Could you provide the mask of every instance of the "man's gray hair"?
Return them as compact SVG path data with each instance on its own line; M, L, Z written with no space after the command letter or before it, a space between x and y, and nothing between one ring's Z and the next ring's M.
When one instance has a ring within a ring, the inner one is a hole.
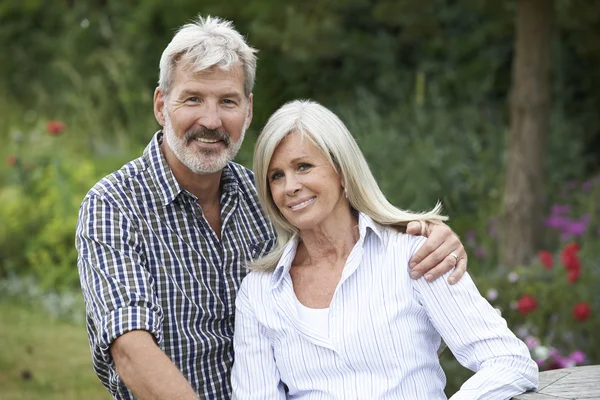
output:
M216 66L223 70L229 70L236 65L241 65L244 72L244 91L247 98L252 92L256 74L256 50L248 45L243 37L233 26L232 22L216 17L207 16L207 17L198 16L197 20L183 26L177 32L162 54L160 61L160 68L158 85L166 96L168 95L172 84L175 69L178 63L191 67L195 73Z

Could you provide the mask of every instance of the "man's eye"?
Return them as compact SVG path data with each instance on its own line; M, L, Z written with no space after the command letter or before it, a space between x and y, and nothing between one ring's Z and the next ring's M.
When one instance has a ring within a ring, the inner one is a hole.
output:
M199 101L198 97L191 97L186 100L188 102L197 102Z
M223 102L223 104L230 105L234 105L236 104L233 100L229 99L225 99L221 102Z

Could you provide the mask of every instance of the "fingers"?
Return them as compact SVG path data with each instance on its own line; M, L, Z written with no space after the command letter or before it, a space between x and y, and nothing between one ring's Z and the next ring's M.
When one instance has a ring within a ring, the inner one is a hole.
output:
M424 228L426 224L420 221L411 221L407 226L406 233L417 236L422 236L424 232Z
M450 228L443 224L439 225L429 225L431 231L428 238L421 248L414 254L410 261L411 277L418 278L424 274L427 281L431 281L446 273L456 266L455 270L449 278L449 282L452 284L456 283L463 275L466 271L467 257L465 250L458 237ZM456 254L457 258L451 255L451 253Z
M409 264L412 269L416 268L421 274L431 269L442 262L460 243L457 236L445 225L437 225L432 228L428 238L418 251L412 257ZM459 257L460 255L456 253Z
M452 285L458 282L462 277L466 271L467 267L467 256L465 252L462 258L460 256L455 269L448 279L448 282Z
M445 257L438 263L433 263L430 269L422 272L425 276L426 281L430 282L438 278L446 273L455 267L455 257L449 255ZM429 260L427 259L421 263L425 263ZM424 264L422 265L428 266L428 264ZM420 269L420 266L415 267ZM411 277L413 272L411 271Z

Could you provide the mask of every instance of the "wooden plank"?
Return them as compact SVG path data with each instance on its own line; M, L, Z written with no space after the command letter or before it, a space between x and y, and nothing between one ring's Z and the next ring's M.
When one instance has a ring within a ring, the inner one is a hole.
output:
M527 393L514 397L514 400L560 400L564 399L575 400L596 400L600 399L600 365L591 366L577 367L557 370L547 371L540 373L540 380L538 392L534 393Z

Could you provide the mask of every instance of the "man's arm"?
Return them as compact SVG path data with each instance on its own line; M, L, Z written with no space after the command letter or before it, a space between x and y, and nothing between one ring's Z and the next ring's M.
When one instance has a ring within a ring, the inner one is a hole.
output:
M153 289L152 277L145 266L147 262L143 245L135 226L130 220L114 203L92 194L83 200L76 232L76 245L78 252L78 267L88 320L88 335L91 345L93 362L99 378L114 396L123 389L118 380L122 380L127 388L135 393L137 398L196 399L185 395L193 392L190 385L167 356L156 343L162 343L163 311ZM160 374L166 379L159 379L156 374Z
M413 256L410 261L409 266L411 269L411 277L416 280L425 273L425 279L430 282L445 274L453 268L456 267L454 271L448 279L449 284L454 284L459 281L466 271L467 265L467 254L458 236L446 225L442 223L421 223L418 221L413 221L408 224L407 233L414 235L418 235L428 237L423 245Z
M165 354L155 343L152 335L146 331L136 330L124 334L116 339L110 346L110 351L116 366L117 372L125 384L135 395L139 400L158 400L162 399L197 400L198 398L191 386L178 369Z

